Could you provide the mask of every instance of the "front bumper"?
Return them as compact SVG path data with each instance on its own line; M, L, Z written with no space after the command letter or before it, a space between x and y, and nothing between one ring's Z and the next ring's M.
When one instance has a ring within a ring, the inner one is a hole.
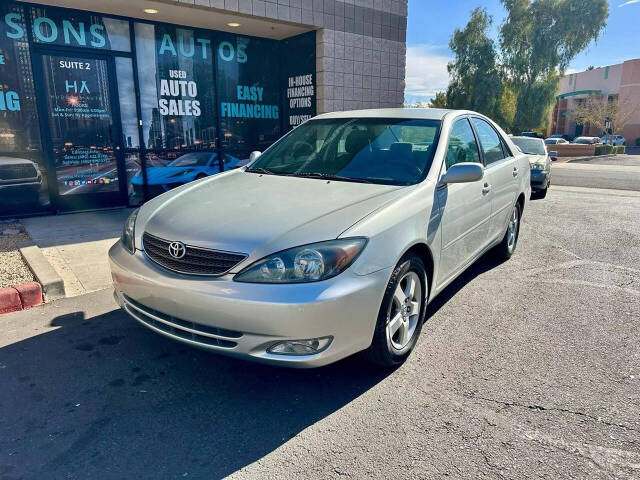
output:
M155 264L140 250L133 255L126 251L118 241L111 249L109 254L116 299L124 310L141 323L156 332L184 343L220 353L268 363L296 367L317 367L331 363L367 348L371 343L380 305L392 268L385 269L365 276L357 275L350 269L331 279L317 283L273 285L234 282L231 275L214 278L195 277L171 272ZM314 355L294 356L271 354L266 351L272 344L285 340L302 340L332 336L332 343L323 351Z
M550 173L542 170L531 170L531 186L533 190L542 190L548 187L549 177L550 179Z

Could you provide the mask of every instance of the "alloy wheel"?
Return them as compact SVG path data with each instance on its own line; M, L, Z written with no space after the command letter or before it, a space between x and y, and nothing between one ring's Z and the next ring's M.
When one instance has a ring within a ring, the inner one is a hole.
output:
M519 226L519 212L517 204L514 208L511 216L509 222L507 234L507 246L510 254L514 250L517 239L518 230Z
M386 329L388 339L392 347L397 350L401 350L409 344L415 332L420 317L422 297L422 288L420 280L416 272L409 271L401 278L396 287L392 300L388 314L388 319Z

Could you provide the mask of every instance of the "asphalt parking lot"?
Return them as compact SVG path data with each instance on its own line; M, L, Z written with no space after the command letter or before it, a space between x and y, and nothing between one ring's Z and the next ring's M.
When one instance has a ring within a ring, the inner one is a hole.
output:
M595 157L570 160L566 163L560 163L552 165L552 183L558 185L625 190L640 191L640 155L617 155L615 156Z
M640 228L640 193L553 186L546 198L526 205L517 254L503 265L484 257L433 302L418 347L406 364L394 372L378 372L355 357L319 370L292 371L233 360L184 347L151 333L115 309L109 290L63 300L37 309L0 317L0 479L222 478L472 478L640 478Z

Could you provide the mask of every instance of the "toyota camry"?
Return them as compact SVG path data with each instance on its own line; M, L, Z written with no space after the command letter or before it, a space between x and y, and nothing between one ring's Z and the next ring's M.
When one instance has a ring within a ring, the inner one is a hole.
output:
M294 367L317 367L360 352L379 365L394 367L405 361L418 341L428 303L486 251L507 259L515 252L525 201L531 194L529 161L495 122L475 112L428 109L383 109L321 114L291 131L263 153L254 152L248 166L192 182L157 197L130 214L121 238L109 252L116 300L124 310L145 327L180 342L223 354Z

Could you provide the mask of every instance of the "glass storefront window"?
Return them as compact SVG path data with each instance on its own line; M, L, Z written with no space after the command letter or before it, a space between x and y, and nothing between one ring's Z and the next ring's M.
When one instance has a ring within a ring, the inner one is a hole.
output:
M234 155L246 159L252 150L264 150L281 136L279 57L278 42L272 40L244 37L233 35L221 35L216 45L217 61L216 77L218 90L222 148Z
M94 13L34 6L30 10L31 25L35 42L43 44L111 50L127 52L131 51L129 28L129 21L107 17Z
M145 200L141 191L136 191L133 184L133 179L141 175L141 163L140 144L138 128L139 124L136 105L135 85L132 58L116 57L115 62L116 75L118 84L118 92L122 132L122 143L124 150L124 158L127 177L127 193L129 205L139 205Z
M0 152L22 152L37 151L41 148L37 111L35 99L34 83L29 46L26 36L18 34L25 31L25 25L22 7L13 5L1 5L0 10L1 19L0 24Z
M47 113L55 164L58 193L63 196L93 193L115 192L119 191L119 182L116 153L117 140L114 119L111 91L108 79L108 65L106 60L54 55L42 55L42 61L46 91Z
M139 203L176 186L246 164L250 151L267 149L282 134L315 113L315 31L280 41L132 19L116 18L97 13L6 0L0 3L0 185L12 184L11 194L0 203L0 216L32 212L45 209L70 210ZM21 183L20 188L13 189L13 183Z
M0 181L2 200L0 204L0 216L12 213L22 213L41 209L49 204L46 169L42 157L39 125L29 44L26 35L26 25L23 6L3 2L0 6Z
M135 23L137 61L139 76L146 79L140 86L143 133L143 140L147 150L146 156L148 193L152 196L188 182L220 171L217 152L216 131L215 88L211 39L195 30L166 25ZM191 152L202 152L202 156L207 158L207 163L194 169L172 164ZM134 188L141 191L143 176L140 172L132 181Z
M179 150L183 149L198 150L212 149L216 147L216 113L214 107L214 86L211 41L193 30L164 25L141 24L135 24L138 71L140 77L145 79L140 86L144 140L146 148L154 150Z

